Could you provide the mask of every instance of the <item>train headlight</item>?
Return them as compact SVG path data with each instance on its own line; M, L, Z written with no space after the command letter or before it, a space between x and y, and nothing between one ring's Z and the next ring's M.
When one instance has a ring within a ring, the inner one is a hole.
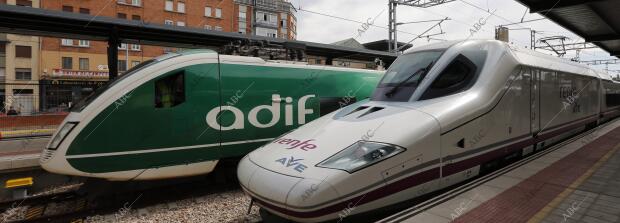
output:
M55 150L60 144L64 139L73 129L78 123L76 122L67 122L66 124L62 126L55 136L50 142L48 148L49 149Z
M406 150L401 147L382 143L363 141L359 141L348 147L322 162L316 166L320 167L338 169L352 173L396 155Z

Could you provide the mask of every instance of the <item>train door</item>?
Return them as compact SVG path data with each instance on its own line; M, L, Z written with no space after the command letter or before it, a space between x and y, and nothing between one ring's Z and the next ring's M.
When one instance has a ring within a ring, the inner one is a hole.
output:
M524 68L525 76L528 77L529 75L530 89L530 128L532 135L536 136L539 132L541 127L540 124L540 70L536 69L528 68Z
M169 120L171 128L169 130L172 137L168 140L174 141L176 146L191 146L197 148L184 150L182 159L188 163L217 160L221 157L221 151L218 144L220 143L220 130L209 126L205 122L205 118L209 111L219 107L219 65L214 57L203 63L185 67L172 73L164 78L160 79L155 85L159 87L166 86L172 86L168 92L171 93L174 100L172 105L161 104L157 106L164 107L169 106Z

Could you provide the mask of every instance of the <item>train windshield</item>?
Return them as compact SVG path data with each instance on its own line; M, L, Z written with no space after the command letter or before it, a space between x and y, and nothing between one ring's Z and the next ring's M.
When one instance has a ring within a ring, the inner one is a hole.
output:
M384 101L408 101L413 93L437 60L439 59L443 52L443 50L433 50L431 51L423 51L401 55L389 68L373 94L371 100Z
M123 80L131 76L139 71L156 63L161 61L175 57L181 55L174 53L168 53L153 59L148 60L141 63L128 70L123 74L118 76L114 79L109 81L104 85L98 88L92 93L83 99L79 101L71 107L71 112L80 112L100 95L104 92Z

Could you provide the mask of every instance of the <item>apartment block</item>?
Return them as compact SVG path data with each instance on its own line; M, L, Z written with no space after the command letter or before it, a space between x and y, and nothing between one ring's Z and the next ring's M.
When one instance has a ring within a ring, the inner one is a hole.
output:
M146 24L163 24L173 26L182 26L226 32L236 32L252 35L256 34L276 38L294 39L296 37L294 25L295 21L291 4L283 0L266 2L260 1L259 7L256 2L238 2L234 0L109 0L102 1L85 0L44 0L41 7L47 9L132 20L140 21ZM78 39L41 37L41 44L41 104L47 108L54 108L62 106L68 106L70 102L84 97L108 80L107 42L92 41ZM152 46L137 44L122 44L118 47L119 51L117 64L120 73L135 66L144 61L177 49L169 47ZM269 9L260 12L270 12L269 16L265 17L266 14L260 14L261 18L266 18L266 23L255 16L254 8ZM266 32L264 23L272 29ZM266 4L274 4L271 8Z
M37 96L39 93L38 83L40 78L40 51L39 49L40 37L9 34L0 34L0 115L4 114L11 110L15 111L21 114L31 114L39 109L39 101ZM4 4L17 5L27 7L39 7L41 1L37 0L1 0L0 4Z

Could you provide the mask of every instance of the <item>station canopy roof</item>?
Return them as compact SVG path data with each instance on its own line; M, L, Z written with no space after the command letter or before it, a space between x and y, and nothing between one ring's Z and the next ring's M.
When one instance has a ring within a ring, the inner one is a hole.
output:
M576 34L584 38L587 42L591 42L610 53L611 56L620 56L620 0L516 0L529 8L531 13L538 13L543 16Z
M0 4L0 32L7 33L65 38L107 41L112 35L126 43L138 43L142 44L192 48L194 46L205 46L220 47L232 43L242 41L261 42L268 46L280 46L290 49L304 50L306 54L331 58L343 58L372 61L377 57L387 62L395 61L396 55L389 52L335 45L267 37L186 27L173 26L101 16L66 12L60 11Z

